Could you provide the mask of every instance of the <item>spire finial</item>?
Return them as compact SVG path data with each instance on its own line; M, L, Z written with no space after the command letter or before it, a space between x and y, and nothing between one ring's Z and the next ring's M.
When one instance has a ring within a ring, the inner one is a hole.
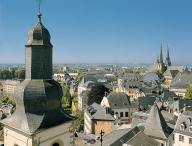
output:
M42 1L43 0L36 0L36 1L38 4L39 13L40 13L40 9Z
M42 1L43 0L36 0L37 4L38 2L38 7L39 11L37 15L38 17L38 22L42 22L41 21L42 14L40 13L40 9Z

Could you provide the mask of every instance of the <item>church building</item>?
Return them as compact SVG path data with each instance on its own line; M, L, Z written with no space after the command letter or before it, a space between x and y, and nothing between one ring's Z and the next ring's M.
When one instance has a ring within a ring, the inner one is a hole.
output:
M171 60L169 56L169 48L167 43L167 56L164 64L163 59L162 46L162 42L161 44L160 51L160 55L159 57L157 53L157 59L155 63L150 66L149 67L147 70L149 72L155 72L159 71L163 73L164 72L165 72L169 65L170 67L171 65Z
M53 47L50 41L50 35L49 31L45 28L41 21L42 14L38 12L38 22L28 33L28 40L25 45L26 59L25 61L26 65L26 75L25 80L17 85L14 92L14 97L16 104L16 111L9 117L1 121L4 125L4 145L7 146L70 146L74 145L74 132L73 123L76 118L68 115L62 107L61 103L61 99L63 94L62 89L59 83L52 79L52 49Z

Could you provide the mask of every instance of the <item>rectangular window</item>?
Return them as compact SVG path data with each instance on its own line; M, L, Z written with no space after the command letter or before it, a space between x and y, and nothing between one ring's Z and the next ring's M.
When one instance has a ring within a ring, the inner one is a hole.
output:
M179 141L185 142L184 141L184 136L180 135L179 136Z
M192 144L192 138L189 138L189 144Z
M120 117L123 117L123 112L120 112Z
M128 117L128 112L125 112L125 117Z

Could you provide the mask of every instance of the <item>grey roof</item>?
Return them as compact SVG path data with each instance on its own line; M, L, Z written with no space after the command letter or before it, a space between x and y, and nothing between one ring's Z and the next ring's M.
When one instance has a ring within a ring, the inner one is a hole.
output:
M127 81L127 83L125 89L135 87L133 88L138 88L142 86L142 83L139 81Z
M82 84L82 86L88 81L90 81L97 82L96 78L92 75L87 75L83 77L80 83L81 86Z
M15 86L19 84L20 82L21 81L13 80L7 80L2 84L6 85L10 85Z
M133 133L134 137L131 138L125 143L133 146L161 146L163 145L159 142L151 138L145 134L145 133L141 131L136 134L134 136L134 133L136 128L134 128L133 131L130 131L131 134L131 132Z
M90 106L88 107L83 111L86 112L88 114L91 119L96 120L105 120L114 121L115 119L113 116L111 109L102 107L102 106L96 103L94 103Z
M180 114L177 120L174 130L176 132L190 136L192 135L192 132L189 131L190 125L192 128L192 112L185 112L182 114ZM180 127L182 123L184 125L184 129L181 129Z
M181 81L189 84L192 82L192 74L191 73L183 72L182 73L178 73L172 81L172 83L173 83L177 81Z
M105 146L120 146L124 144L124 143L129 144L135 146L142 146L140 145L147 146L160 146L160 143L144 134L144 133L140 131L138 127L134 127L133 129L127 128L123 129L119 128L105 135L104 135L103 139L103 143L101 143ZM95 146L100 146L100 142L99 141L92 145Z
M26 44L24 45L27 46L34 45L32 46L40 45L44 45L48 46L53 47L50 41L50 37L51 37L49 32L44 26L41 22L40 20L28 33L28 40Z
M46 79L48 80L25 80L18 85L15 89L14 98L16 102L16 110L13 115L7 118L2 120L1 123L31 135L32 134L36 133L44 129L50 128L64 123L75 119L76 118L72 117L65 112L61 105L62 92L60 84L55 81L51 79Z
M144 129L145 134L151 137L154 137L158 139L167 139L172 132L174 130L168 126L159 109L157 105L155 103L151 110L149 116L146 121L145 124L145 131Z
M150 110L150 107L154 105L154 103L156 100L156 98L154 97L139 97L138 100L139 107L141 107L141 106L146 110Z
M175 81L170 84L170 88L179 89L186 89L190 87L190 84L186 82L180 80L176 80L178 81Z
M130 102L129 98L130 98L126 93L122 92L118 92L118 93L113 92L111 93L107 96L107 98L109 103L109 107L113 109L119 109L133 107L138 107L137 103L135 102Z
M172 79L178 74L179 70L175 69L172 69L168 67L168 68L163 75L164 75L166 79Z
M178 99L180 100L178 100L174 102L172 107L174 108L172 109L177 109L177 111L179 111L185 107L186 106L192 106L192 101L190 100Z
M166 92L168 91L164 91L162 95L163 100L165 101L171 98L173 99L173 97L179 97L174 93L176 92L170 91Z
M163 78L164 77L160 74L156 72L152 72L150 73L146 73L143 78L143 82L149 82L156 81L160 82Z

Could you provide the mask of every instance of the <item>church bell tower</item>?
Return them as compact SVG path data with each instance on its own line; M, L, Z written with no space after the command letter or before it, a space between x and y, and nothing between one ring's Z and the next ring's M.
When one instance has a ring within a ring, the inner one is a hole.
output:
M50 35L49 31L45 28L41 21L42 14L40 12L37 14L38 18L38 22L33 28L29 30L28 35L28 40L25 45L26 57L26 75L25 80L18 85L15 89L14 93L14 97L16 104L16 111L10 117L5 119L0 122L4 124L4 145L7 146L70 146L74 145L73 122L75 118L67 114L62 107L61 103L61 99L63 94L62 89L59 83L52 79L52 49L53 47L50 41Z

